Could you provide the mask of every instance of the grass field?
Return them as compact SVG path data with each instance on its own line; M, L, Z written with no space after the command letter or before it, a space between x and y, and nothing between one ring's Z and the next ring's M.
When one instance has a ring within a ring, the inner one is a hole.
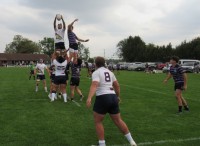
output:
M63 100L58 100L52 103L49 102L49 100L41 85L38 93L35 93L35 84L34 80L28 80L28 68L0 68L0 146L90 146L97 143L97 139L95 131L92 113L92 109L87 109L85 105L86 97L82 103L77 96L77 102L81 105L80 107L72 102L64 103ZM165 74L147 74L135 72L122 71L117 77L121 85L121 94L122 102L120 105L122 116L125 122L126 122L136 141L139 145L162 146L200 146L200 74L189 74L188 91L185 92L184 95L188 102L191 110L190 113L184 113L179 116L175 114L177 111L177 105L173 93L173 84L172 79L167 86L162 84ZM116 145L121 146L125 146L127 142L123 135L118 130L107 116L104 122L105 128L105 134L107 145L112 146ZM86 70L82 70L81 87L85 97L87 96L91 80L86 77ZM47 81L49 84L49 79L47 75Z

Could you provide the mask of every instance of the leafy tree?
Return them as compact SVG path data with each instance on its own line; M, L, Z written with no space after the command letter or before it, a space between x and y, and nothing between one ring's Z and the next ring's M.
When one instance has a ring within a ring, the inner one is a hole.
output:
M53 55L54 49L54 38L44 37L43 40L39 41L39 42L41 49L41 53L47 54L47 55L51 56L52 53Z
M38 48L40 48L38 44L37 43L30 40L26 38L24 38L20 35L15 35L12 42L6 45L5 52L6 53L32 53L37 52L41 49Z
M90 57L90 53L89 48L85 47L83 44L79 43L79 47L78 50L79 48L78 56L84 60L85 61L87 61Z

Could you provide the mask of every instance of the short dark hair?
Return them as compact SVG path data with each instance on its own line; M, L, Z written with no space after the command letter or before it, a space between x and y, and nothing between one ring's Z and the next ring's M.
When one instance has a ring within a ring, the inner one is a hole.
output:
M98 56L95 60L95 63L97 68L102 67L106 66L105 65L105 59L102 57Z
M179 57L175 56L173 56L169 59L172 60L176 61L177 64L179 61Z

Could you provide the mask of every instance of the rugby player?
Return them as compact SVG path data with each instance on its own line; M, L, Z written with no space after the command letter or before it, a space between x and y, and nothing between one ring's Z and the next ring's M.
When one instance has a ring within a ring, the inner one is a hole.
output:
M50 76L50 92L48 96L51 100L52 88L53 90L53 85L55 77L55 65L51 65L49 69L51 75Z
M167 83L170 78L173 77L175 84L174 88L175 92L175 94L178 104L178 114L182 113L182 108L184 105L184 109L187 111L189 111L189 108L186 101L183 96L182 93L183 90L187 90L187 76L185 72L182 67L178 64L179 60L179 58L175 56L174 56L170 59L170 63L172 66L170 67L170 71L167 77L164 81L164 83Z
M45 76L44 69L46 69L49 74L50 77L50 73L49 70L45 64L43 63L43 59L40 59L35 68L35 74L37 74L36 84L36 88L35 91L38 92L38 87L41 79L43 81L43 85L46 93L47 91L48 93L47 89Z
M92 97L96 94L96 98L93 109L94 120L95 122L96 131L99 141L99 146L105 146L104 132L104 128L102 123L106 113L109 113L111 118L115 124L125 136L129 142L131 146L136 146L136 144L131 135L127 126L123 120L122 121L120 114L119 105L120 97L119 99L120 93L120 87L118 82L114 74L106 68L105 67L105 59L102 57L97 57L95 60L95 64L97 69L92 75L92 82L86 104L88 108L91 106Z
M64 36L66 28L66 27L63 17L61 16L62 23L59 23L56 28L56 18L55 16L54 23L55 37L55 49L58 50L56 49L64 50L65 49Z
M51 102L53 102L56 98L56 92L59 86L60 86L60 90L62 93L64 100L64 102L68 102L67 101L66 84L68 79L68 77L65 73L65 72L67 65L67 61L68 57L66 51L67 50L62 50L58 51L58 49L53 56L54 56L53 59L53 65L55 65L55 75L53 87L52 92Z
M29 81L31 78L33 74L33 78L35 81L35 73L34 72L35 66L34 62L31 62L30 65L30 70Z
M79 38L79 36L78 38L74 32L73 31L73 27L74 29L73 24L77 21L79 20L77 19L76 18L73 22L68 25L68 29L67 33L68 33L69 46L70 50L69 49L70 54L69 57L69 61L71 61L71 59L76 62L78 55L78 45L77 40L80 42L87 42L90 40L88 39L84 40Z
M72 63L71 66L71 73L70 86L71 97L70 95L71 100L75 99L74 98L74 91L76 91L80 96L80 101L82 101L84 97L80 89L79 90L80 79L80 75L82 60L79 58L78 58L76 63Z

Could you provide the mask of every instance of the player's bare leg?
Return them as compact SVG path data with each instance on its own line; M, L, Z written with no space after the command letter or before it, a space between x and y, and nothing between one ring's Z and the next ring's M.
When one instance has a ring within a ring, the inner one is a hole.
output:
M84 97L81 91L77 85L75 88L76 92L80 95L81 99L80 97L80 101L82 101Z
M99 146L105 146L104 130L103 124L104 123L102 123L105 116L106 115L97 114L99 113L94 112L93 115L94 115L94 119L96 131L99 141Z
M46 80L43 80L43 85L46 93L47 92L49 91L47 91Z
M184 106L184 110L189 111L189 108L187 102L184 98L182 94L181 93L181 98L183 106Z
M38 92L38 88L40 81L38 78L36 81L36 87L35 91Z
M136 146L136 144L131 135L127 126L123 120L121 118L120 113L118 114L112 114L114 115L110 114L110 116L111 118L115 124L120 130L124 135L132 146Z
M67 97L66 88L66 84L61 84L60 87L64 100L64 102L67 102Z
M178 113L182 113L182 108L183 104L181 96L182 96L182 92L181 94L182 91L178 89L177 89L175 93L175 94L178 104L179 107L177 108L179 109Z
M71 100L74 100L74 96L75 86L70 86L70 90L71 94L70 96Z

